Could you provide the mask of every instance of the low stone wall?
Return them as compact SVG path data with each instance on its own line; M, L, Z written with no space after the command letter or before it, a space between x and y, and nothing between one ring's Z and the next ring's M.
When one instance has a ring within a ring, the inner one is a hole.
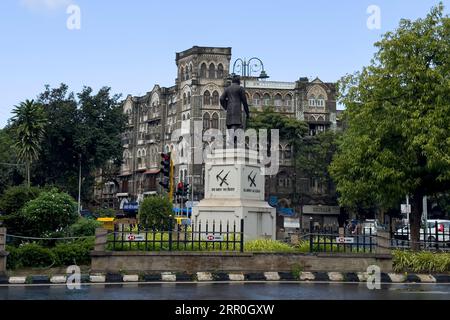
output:
M189 252L117 252L93 251L91 268L92 272L185 272L189 273L202 272L288 272L295 270L322 272L365 272L370 265L376 265L380 267L382 272L392 272L392 256L388 254L331 254L319 253L315 254L273 253L211 253Z
M382 272L392 272L392 258L389 247L385 245L378 245L375 253L349 253L345 254L339 253L316 253L312 254L292 253L238 253L208 252L118 252L106 251L107 230L97 228L96 233L95 249L91 254L91 272L138 272L142 273L155 272L185 272L189 273L202 272L289 272L295 270L321 272L363 272L367 271L368 266L375 265L380 267ZM387 244L388 236L380 231L378 244Z

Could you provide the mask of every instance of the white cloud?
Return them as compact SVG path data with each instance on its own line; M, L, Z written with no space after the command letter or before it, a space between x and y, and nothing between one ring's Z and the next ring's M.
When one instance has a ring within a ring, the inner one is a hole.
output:
M22 5L28 9L33 10L37 10L52 11L67 7L69 5L72 3L72 0L20 0L21 4Z

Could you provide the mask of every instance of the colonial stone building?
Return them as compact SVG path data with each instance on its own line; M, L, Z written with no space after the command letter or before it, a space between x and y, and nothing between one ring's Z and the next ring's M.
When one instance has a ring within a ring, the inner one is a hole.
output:
M123 199L139 201L147 195L161 193L159 184L160 152L171 150L181 141L171 135L177 128L183 132L193 132L194 122L199 121L203 124L203 129L213 128L225 130L225 114L219 103L219 98L227 84L227 78L230 73L230 64L232 56L231 48L195 47L176 54L176 63L178 71L175 85L168 87L154 86L152 90L142 97L128 96L123 105L123 111L128 117L127 129L122 138L123 149L123 163L116 188L112 188L111 184L107 184L107 198L113 197L118 204ZM309 135L330 129L336 129L338 123L335 97L336 89L335 83L325 83L317 78L311 81L303 76L296 82L269 81L247 76L244 82L250 106L258 110L271 107L286 116L304 120L309 126ZM295 209L297 213L301 211L300 205L336 205L333 185L322 185L316 180L296 175L292 168L293 151L290 145L280 142L280 170L277 176L266 178L266 197L276 197L282 206ZM180 158L182 162L175 167L175 182L188 181L193 187L194 200L199 200L203 198L204 165L200 164L193 165L181 149ZM296 193L302 193L302 203L295 205L291 201ZM97 197L102 198L104 193L97 190ZM112 195L111 190L117 191Z

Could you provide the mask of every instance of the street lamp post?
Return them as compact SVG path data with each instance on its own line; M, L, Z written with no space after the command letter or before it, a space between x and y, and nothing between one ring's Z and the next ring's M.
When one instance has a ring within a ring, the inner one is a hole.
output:
M255 78L262 79L268 79L269 77L264 68L264 64L261 59L257 58L258 57L253 57L248 60L239 58L234 62L233 67L233 72L230 76L231 78L237 74L238 74L243 78L244 82L244 89L246 86L246 78L251 77L252 73L261 73Z
M265 70L263 61L257 57L253 57L248 60L246 59L239 58L234 62L233 67L233 72L227 77L230 82L236 75L240 75L243 79L243 86L246 90L246 79L252 77L252 73L258 73L260 74L254 78L261 79L268 79L269 77Z

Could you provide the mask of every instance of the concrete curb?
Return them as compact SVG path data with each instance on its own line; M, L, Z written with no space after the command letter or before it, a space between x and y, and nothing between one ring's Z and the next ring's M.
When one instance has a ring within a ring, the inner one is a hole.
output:
M81 277L81 282L94 284L111 283L168 282L264 282L286 282L290 281L305 282L351 283L365 283L370 277L367 273L315 272L302 272L298 273L284 272L229 273L223 272L199 272L195 274L185 273L162 272L158 273L146 274L142 276L136 274L132 275L123 275L115 273L83 275ZM435 275L406 273L402 274L390 273L381 273L381 283L428 284L440 284L445 283L450 284L450 274L439 274ZM29 284L36 285L65 284L68 280L68 276L64 275L56 275L51 277L38 275L27 276L29 277L21 276L10 277L6 276L0 276L0 285L22 285Z

